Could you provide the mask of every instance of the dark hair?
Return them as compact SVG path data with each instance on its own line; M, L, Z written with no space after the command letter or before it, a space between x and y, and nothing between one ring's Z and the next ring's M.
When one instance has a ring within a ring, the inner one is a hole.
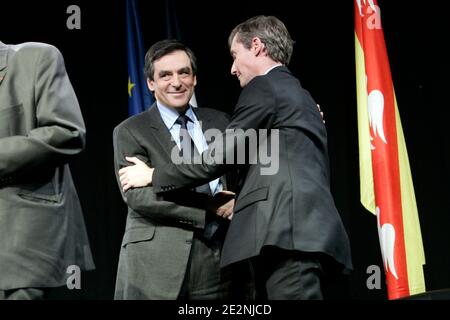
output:
M150 47L146 54L145 59L144 73L146 77L151 80L154 80L153 76L154 74L154 62L160 58L172 52L180 50L186 52L190 60L192 71L195 76L197 72L197 67L196 58L192 50L178 40L170 39L159 41Z
M253 37L258 37L265 46L266 47L268 56L276 62L280 62L285 65L289 64L292 54L294 41L291 38L286 26L277 18L273 16L267 16L260 15L251 18L235 27L230 34L228 40L228 44L230 48L234 37L237 36L237 41L243 44L245 48L250 49Z

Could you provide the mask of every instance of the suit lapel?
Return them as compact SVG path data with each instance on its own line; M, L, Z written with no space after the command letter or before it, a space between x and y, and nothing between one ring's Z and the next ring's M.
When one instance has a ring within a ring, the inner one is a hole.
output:
M172 136L162 119L158 109L155 102L147 112L148 120L153 134L163 150L167 153L169 160L171 156L171 152L175 146L177 148L175 141L172 140Z
M173 149L176 145L175 141L173 141L172 136L162 119L158 109L155 102L147 112L147 115L149 124L152 129L153 134L163 150L166 152L168 157L171 158L171 153ZM197 108L193 108L193 110L196 115L198 120L201 121L202 129L203 132L213 127L212 124L212 119L206 114Z
M147 114L149 125L151 127L153 134L163 150L165 151L169 159L171 158L171 153L174 147L177 147L175 141L173 141L170 133L162 119L158 109L155 102L150 109L146 112ZM203 133L207 130L214 127L214 119L207 113L203 112L203 110L196 108L192 108L199 121L201 121L202 129ZM225 190L226 190L226 180L223 175L220 180Z
M8 46L4 45L1 41L0 44L0 86L6 74L7 68L8 49Z
M214 127L212 122L213 119L206 113L202 110L198 108L192 108L192 109L195 114L197 118L201 123L202 132L205 133L205 131Z

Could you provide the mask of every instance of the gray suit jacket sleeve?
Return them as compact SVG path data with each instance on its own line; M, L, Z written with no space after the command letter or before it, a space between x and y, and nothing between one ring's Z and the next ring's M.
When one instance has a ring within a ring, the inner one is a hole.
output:
M85 143L85 127L76 97L66 72L62 55L54 46L42 46L28 54L23 60L23 64L31 64L30 73L25 76L34 78L34 87L30 92L31 97L25 97L25 99L34 99L35 110L21 109L24 117L35 117L36 127L30 130L27 135L16 135L0 138L0 177L13 177L17 174L25 174L44 165L52 164L57 165L67 162L69 157L82 151ZM24 119L18 116L17 122L9 125L16 126L26 126L22 123L18 123ZM24 79L24 83L30 82ZM5 103L14 103L10 101Z
M119 126L115 128L113 135L114 151L114 161L116 178L124 200L131 209L144 216L152 218L153 220L185 225L197 228L204 228L205 224L206 214L205 208L193 206L197 204L205 202L197 199L191 198L192 203L181 203L176 200L176 193L170 200L166 200L163 196L155 194L153 187L131 188L124 193L122 190L118 173L121 168L131 164L124 158L127 156L135 156L151 167L151 161L146 152L136 139L128 128L124 126ZM184 199L190 197L182 197Z

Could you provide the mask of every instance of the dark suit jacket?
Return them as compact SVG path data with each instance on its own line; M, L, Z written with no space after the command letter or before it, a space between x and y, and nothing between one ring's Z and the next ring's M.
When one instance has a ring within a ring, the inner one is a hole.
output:
M48 287L65 285L68 265L77 265L84 270L94 268L79 200L70 173L67 162L84 149L85 128L77 100L65 70L63 59L60 53L56 48L46 44L34 43L6 46L0 42L0 80L0 117L0 290L28 287Z
M351 268L350 248L348 238L330 192L326 130L315 103L308 92L302 88L299 82L286 67L276 67L266 75L255 77L243 89L229 125L227 129L279 129L279 171L273 175L261 175L262 163L248 164L239 170L241 180L233 218L225 240L221 263L224 266L257 255L264 246L270 245L292 250L324 253L347 268ZM157 193L202 183L206 180L219 176L229 169L227 166L216 163L210 153L212 148L202 154L204 161L202 165L177 165L169 164L161 170L157 168L153 176L153 186ZM234 133L237 143L229 144L220 157L225 158L227 153L246 141L242 134ZM267 140L259 139L257 151L261 149L266 141L270 144L270 135ZM232 134L228 132L223 137L227 142Z
M184 277L191 249L191 243L194 231L204 229L206 217L205 202L205 196L188 190L184 190L163 196L155 194L153 187L129 189L122 197L128 206L128 216L120 254L115 297L117 299L177 299ZM124 156L136 156L150 166L159 168L171 161L171 151L177 147L169 131L165 125L155 103L150 110L129 118L116 127L113 134L115 171L118 183L121 190L118 174L120 168L130 165L126 160ZM215 110L195 107L194 111L201 122L203 130L214 128L224 130L229 121L228 116L221 112Z

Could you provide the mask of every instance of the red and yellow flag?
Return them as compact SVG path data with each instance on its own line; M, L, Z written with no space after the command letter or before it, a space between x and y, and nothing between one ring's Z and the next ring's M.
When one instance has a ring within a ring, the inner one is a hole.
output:
M384 265L389 299L396 299L426 291L423 270L425 259L414 191L409 162L393 85L381 22L381 13L376 0L354 0L355 28L355 42L358 126L360 161L360 182L361 202L365 208L377 216L379 239Z

